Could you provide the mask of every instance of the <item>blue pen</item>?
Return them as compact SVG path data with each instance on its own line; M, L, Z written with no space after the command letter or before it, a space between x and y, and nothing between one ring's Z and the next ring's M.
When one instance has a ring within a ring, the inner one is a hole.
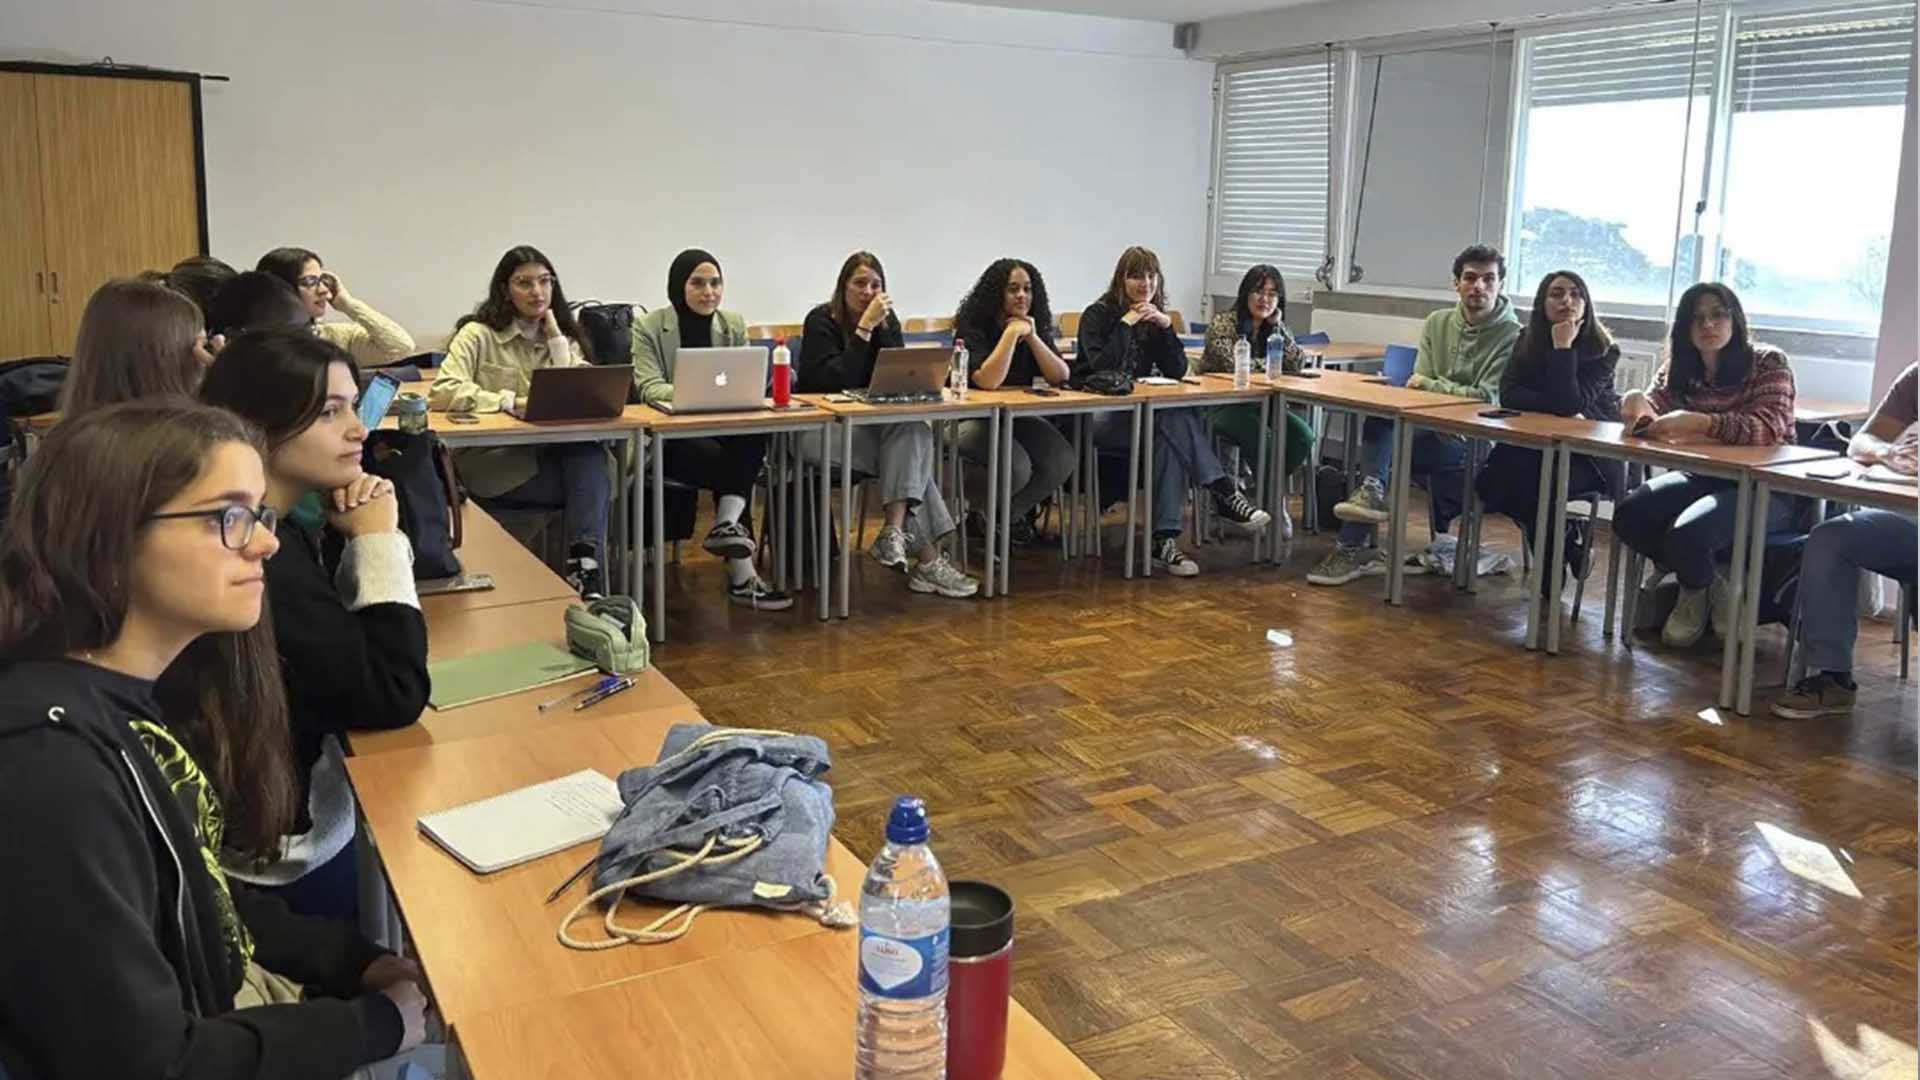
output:
M594 683L537 705L537 711L543 712L582 695L591 695L600 693L610 689L622 681L622 676L606 676Z
M631 678L623 678L610 688L596 691L574 706L574 711L584 710L634 686L636 682Z

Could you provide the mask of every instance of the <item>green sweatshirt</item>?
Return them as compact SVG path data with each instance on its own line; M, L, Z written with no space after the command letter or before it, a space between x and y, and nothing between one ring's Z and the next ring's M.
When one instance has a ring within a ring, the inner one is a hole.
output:
M1407 383L1408 387L1496 402L1503 372L1522 328L1509 300L1501 295L1490 318L1475 326L1469 323L1460 304L1431 314L1426 320L1419 345L1414 374Z

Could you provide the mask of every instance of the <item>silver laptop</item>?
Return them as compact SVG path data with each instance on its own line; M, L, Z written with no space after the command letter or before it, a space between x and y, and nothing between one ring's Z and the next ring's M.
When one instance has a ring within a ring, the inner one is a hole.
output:
M847 396L869 404L922 403L941 400L952 363L953 352L943 345L884 348L878 354L868 388L846 390Z
M756 410L770 407L766 395L768 351L759 345L742 347L682 348L678 350L675 363L673 400L653 403L660 411L677 414Z

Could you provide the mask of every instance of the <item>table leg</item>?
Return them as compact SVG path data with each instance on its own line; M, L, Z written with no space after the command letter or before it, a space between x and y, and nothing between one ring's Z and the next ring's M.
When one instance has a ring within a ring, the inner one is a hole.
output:
M1143 436L1143 472L1140 478L1139 486L1142 492L1142 577L1150 577L1154 539L1153 535L1154 509L1153 490L1155 437L1154 432L1154 402L1150 399L1144 403Z
M1553 445L1541 450L1537 494L1538 498L1531 544L1532 552L1532 572L1524 576L1523 585L1527 593L1528 617L1525 647L1530 650L1539 649L1543 643L1540 623L1541 607L1539 592L1539 575L1545 571L1546 548L1545 539L1550 521L1549 515L1555 453Z
M637 431L632 435L633 469L629 481L630 489L628 494L630 523L629 527L628 586L632 598L639 609L645 612L645 592L643 552L645 548L643 514L646 488L645 479L646 475L647 439L643 432Z
M652 629L655 643L664 643L666 639L665 583L664 490L664 448L666 440L662 437L656 437L652 462L652 511L651 515L653 582L653 610Z
M1474 555L1471 546L1472 533L1474 480L1478 441L1470 438L1466 442L1467 453L1463 475L1461 497L1462 514L1459 520L1459 532L1455 549L1453 584L1456 590L1464 591L1473 577Z
M1266 430L1269 441L1263 454L1268 475L1273 478L1268 486L1275 492L1277 505L1283 505L1287 497L1288 479L1284 459L1285 434L1287 427L1288 411L1284 392L1277 391L1272 397L1271 426ZM1279 563L1284 540L1280 531L1279 515L1274 505L1268 505L1269 512L1275 516L1268 529L1266 553L1270 562ZM1304 505L1299 527L1308 529L1310 508ZM1308 492L1311 499L1311 485L1309 480Z
M1073 473L1069 480L1069 490L1066 505L1063 509L1062 526L1063 559L1070 559L1078 550L1078 538L1074 528L1082 519L1080 515L1080 498L1082 477L1079 461L1083 455L1082 446L1084 435L1085 414L1074 414L1073 419L1073 445L1075 453L1076 465Z
M1561 595L1564 586L1566 507L1570 476L1571 451L1563 449L1556 456L1556 481L1552 494L1551 543L1549 565L1543 568L1548 573L1547 607L1547 653L1558 656L1562 619Z
M1250 544L1253 564L1258 565L1262 560L1262 540L1266 542L1269 554L1273 550L1278 538L1279 507L1284 505L1284 473L1269 466L1268 449L1272 445L1270 427L1273 415L1274 395L1270 394L1261 398L1260 443L1256 463L1256 492L1262 507L1267 508L1271 518L1266 529L1253 535ZM1279 484L1269 484L1269 477L1279 477Z
M855 540L853 515L855 500L853 487L852 446L854 424L842 422L841 469L842 489L842 533L840 537L839 580L839 618L850 618L850 599L852 568L852 550ZM830 483L823 478L823 488L830 489Z
M1482 549L1485 518L1485 508L1478 495L1477 488L1477 478L1485 458L1490 455L1491 446L1483 442L1474 443L1470 460L1474 475L1470 493L1470 560L1468 565L1471 569L1466 578L1466 592L1474 595L1478 590L1478 565Z
M1761 599L1767 516L1771 497L1771 486L1763 480L1755 482L1752 507L1751 537L1746 563L1745 603L1735 610L1739 613L1733 623L1735 635L1739 639L1737 684L1735 710L1744 717L1751 714L1758 618Z
M787 521L784 509L784 470L788 449L789 436L783 432L773 434L770 450L772 459L768 477L768 513L770 520L769 532L774 542L774 556L772 568L775 575L775 587L783 592L788 589L787 568L787 554L788 542L786 529Z
M987 505L985 511L985 533L983 539L983 566L982 595L989 600L994 596L996 583L1000 493L1000 428L1002 421L1001 411L996 409L989 413L989 449L987 467Z
M1126 486L1127 510L1123 577L1130 579L1133 575L1137 525L1136 516L1136 499L1138 486L1142 405L1136 405L1131 411L1131 421Z
M1014 419L1009 411L1001 419L998 465L1001 471L1000 483L1001 499L999 531L992 540L998 545L999 591L1002 596L1010 592L1011 531L1012 519L1012 454Z
M1356 412L1347 411L1343 422L1344 426L1343 468L1347 485L1347 492L1350 497L1356 490L1360 482L1361 460L1362 417Z
M1752 485L1744 472L1736 482L1737 497L1733 543L1729 555L1727 601L1736 613L1741 612L1744 596L1746 547L1750 541L1748 530L1757 526L1751 517ZM1723 644L1723 660L1718 704L1722 709L1734 706L1735 677L1737 664L1738 622L1735 618L1734 632L1729 634Z
M1409 486L1411 427L1403 418L1396 417L1392 420L1391 447L1392 472L1388 494L1389 520L1384 524L1388 532L1387 602L1391 605L1402 604L1404 523L1406 518Z
M832 578L829 571L830 555L829 539L830 535L831 485L834 433L831 426L823 424L821 430L821 454L816 481L816 504L814 511L816 518L814 553L816 586L819 597L819 617L822 622L831 619ZM848 426L846 421L842 421L842 426Z

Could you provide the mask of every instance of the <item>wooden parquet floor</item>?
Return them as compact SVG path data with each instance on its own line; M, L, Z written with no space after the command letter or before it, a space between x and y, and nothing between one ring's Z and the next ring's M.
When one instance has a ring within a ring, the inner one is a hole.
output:
M1328 540L1302 536L1287 567L1248 567L1244 543L1199 549L1199 579L1122 579L1114 527L1106 566L1061 563L1054 549L1017 551L1011 599L954 601L909 594L901 578L856 555L855 618L822 625L805 599L789 614L756 613L723 603L720 567L696 553L669 572L673 638L655 660L716 722L797 729L830 741L841 839L864 858L876 851L890 798L911 791L931 801L937 849L951 876L990 879L1017 897L1016 997L1105 1078L1250 1078L1913 1077L1916 1072L1915 688L1896 679L1888 624L1862 628L1860 705L1850 722L1792 725L1764 717L1779 680L1782 632L1763 630L1756 718L1712 713L1719 649L1683 654L1601 641L1597 586L1557 658L1523 652L1524 598L1517 580L1488 579L1473 597L1434 577L1409 578L1405 611L1385 607L1379 578L1327 590L1303 582ZM1489 521L1490 544L1517 553L1517 533ZM1292 648L1267 643L1269 627L1292 632Z

